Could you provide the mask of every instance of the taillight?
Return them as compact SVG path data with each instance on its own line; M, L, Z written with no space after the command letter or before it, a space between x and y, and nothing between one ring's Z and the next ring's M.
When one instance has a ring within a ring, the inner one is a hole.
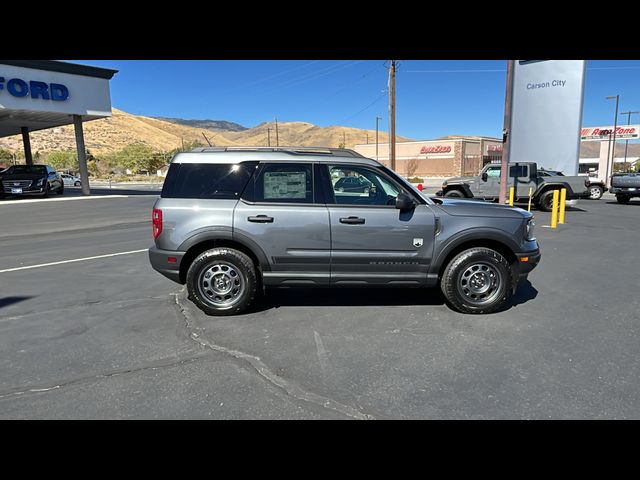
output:
M162 226L163 222L162 215L162 210L154 208L152 214L152 228L154 240L159 236L162 231Z

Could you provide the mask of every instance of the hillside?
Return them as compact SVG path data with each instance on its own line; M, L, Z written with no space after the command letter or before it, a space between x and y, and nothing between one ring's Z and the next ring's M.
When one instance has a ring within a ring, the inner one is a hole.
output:
M132 143L142 143L158 151L169 151L180 147L183 143L196 141L206 145L204 134L214 145L225 146L266 146L268 141L267 128L271 129L271 145L276 145L275 123L262 123L256 127L239 131L226 131L214 132L209 129L188 126L155 118L129 114L114 108L112 117L84 123L85 141L86 147L94 154L103 154L117 151ZM352 148L355 144L369 142L375 142L375 130L364 130L340 126L320 127L304 122L278 122L279 145L339 147L344 141L347 148ZM31 133L32 151L44 153L56 150L75 150L74 126L70 125ZM23 150L21 135L0 138L0 147L14 152ZM388 141L387 135L381 132L379 138L380 143ZM398 137L400 141L409 139Z
M166 117L149 117L152 118L190 127L206 129L216 132L225 131L243 131L248 129L248 128L234 122L218 120L202 119L204 120L196 119L185 119Z

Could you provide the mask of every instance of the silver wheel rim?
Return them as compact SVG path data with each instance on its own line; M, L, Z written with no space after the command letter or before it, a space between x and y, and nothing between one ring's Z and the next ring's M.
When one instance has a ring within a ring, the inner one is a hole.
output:
M204 300L215 308L228 308L238 303L242 297L245 289L245 280L237 267L229 263L221 261L217 261L203 269L198 278L198 288L201 295Z
M493 265L485 262L477 262L467 267L458 278L457 287L459 294L464 298L466 302L475 306L483 306L493 302L500 294L503 281L502 275L498 269Z
M601 194L600 193L600 189L597 187L592 187L590 190L591 198L594 199L599 199Z

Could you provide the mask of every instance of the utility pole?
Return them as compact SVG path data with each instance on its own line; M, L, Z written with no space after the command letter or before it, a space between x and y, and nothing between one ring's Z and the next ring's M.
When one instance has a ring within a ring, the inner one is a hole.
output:
M279 146L279 135L278 124L277 117L275 118L275 122L276 140L276 146L280 147Z
M624 164L625 168L624 167L625 173L628 171L627 160L628 142L628 138L625 142ZM630 119L632 114L639 114L640 112L636 111L630 111L628 112L621 112L620 115L628 115L628 125L630 125Z
M605 99L616 99L616 105L614 121L614 126L612 140L613 144L612 147L611 162L611 166L609 170L609 165L607 165L607 170L605 180L605 184L608 188L610 185L610 177L613 173L615 169L614 167L615 163L616 134L617 126L618 109L619 105L619 100L620 95L614 96L609 96Z
M378 157L379 151L378 152L379 144L379 119L380 121L382 117L376 116L376 161L378 161Z
M396 65L396 60L392 60L390 68L390 81L389 100L390 104L389 108L390 120L390 168L395 171L396 165L396 151L395 118L395 87Z
M368 146L368 133L366 133L366 143Z
M343 131L343 148L346 148L346 132Z
M270 135L271 128L267 127L267 132L268 136L267 134L268 145L270 148L271 144Z
M515 62L515 60L507 60L507 73L505 99L505 106L503 128L503 148L501 160L500 190L499 195L499 204L506 204L507 193L508 173L508 167L510 147L510 128L512 109L513 81L513 73Z

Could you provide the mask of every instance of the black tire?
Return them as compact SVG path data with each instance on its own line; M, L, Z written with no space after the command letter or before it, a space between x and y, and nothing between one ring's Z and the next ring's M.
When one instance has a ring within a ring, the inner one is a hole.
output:
M59 195L65 194L64 193L64 184L63 184L58 188L59 189L55 192Z
M630 202L630 198L629 196L621 195L616 195L616 199L618 203L623 204L627 204Z
M80 181L76 181L74 184L75 187L79 187L81 186L81 182Z
M449 189L444 195L444 197L455 198L465 198L465 197L464 193L460 190L456 189Z
M589 190L590 194L589 199L594 200L599 200L602 196L604 192L604 188L598 185L590 185Z
M491 313L502 307L511 295L513 280L513 274L510 266L506 259L499 253L491 249L482 247L476 247L464 251L455 256L446 267L441 278L441 289L447 300L454 309L462 313L477 314Z
M539 209L546 212L551 212L553 208L553 194L554 190L550 190L545 192L541 195L536 203Z
M205 313L214 316L239 314L247 310L256 298L258 281L255 267L250 257L239 251L228 248L214 248L201 253L191 264L187 272L186 281L189 297L193 303ZM208 279L219 276L222 282L228 282L227 287L221 287L222 293L218 291ZM236 297L234 292L236 287L239 291ZM212 276L206 277L207 272ZM220 305L215 305L217 300ZM224 304L225 299L229 304ZM224 293L228 287L228 292ZM228 269L224 270L225 265Z
M50 187L48 183L47 182L44 193L42 194L42 198L47 198L49 196L50 192Z

